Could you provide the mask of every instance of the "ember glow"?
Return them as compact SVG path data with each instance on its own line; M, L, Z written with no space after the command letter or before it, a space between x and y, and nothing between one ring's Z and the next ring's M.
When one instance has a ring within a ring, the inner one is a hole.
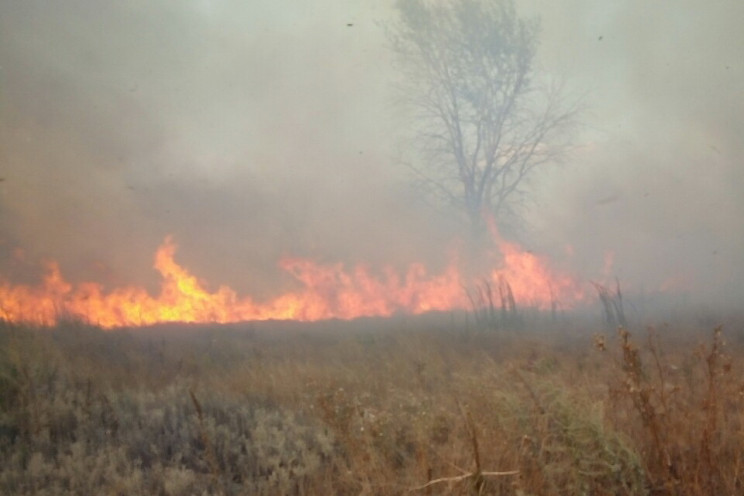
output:
M154 297L141 287L124 287L105 292L99 283L89 282L73 285L66 281L55 263L48 264L43 282L35 287L0 281L0 319L52 326L62 317L77 318L105 328L148 325L165 322L224 323L278 319L306 321L329 319L352 319L365 316L389 316L397 313L416 314L471 308L466 289L473 283L463 276L456 257L439 273L431 274L423 264L413 263L403 272L389 267L374 271L362 264L349 268L341 264L323 265L303 258L286 258L279 261L279 267L295 278L299 288L285 293L265 302L258 302L249 296L240 297L233 289L222 285L212 292L188 270L175 261L176 245L168 236L155 253L154 267L161 276L160 293ZM583 299L583 293L577 282L567 275L554 273L542 258L523 250L516 244L499 241L501 264L486 277L486 282L495 284L503 280L509 281L517 304L545 309L558 302L564 308L570 308Z

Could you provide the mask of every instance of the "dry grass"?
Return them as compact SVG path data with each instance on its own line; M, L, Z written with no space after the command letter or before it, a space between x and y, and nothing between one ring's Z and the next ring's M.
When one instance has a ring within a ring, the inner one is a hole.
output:
M212 328L179 327L106 333L70 322L50 331L6 326L0 330L0 494L463 494L544 495L741 494L744 445L744 385L739 357L744 356L738 329L681 330L677 327L596 337L592 347L592 326L537 323L518 332L466 332L449 320L430 322L424 319L304 325L276 324Z
M614 427L628 433L634 440L643 459L649 489L652 494L740 494L743 488L741 467L743 454L744 384L740 370L735 370L733 353L740 355L741 349L726 351L722 327L715 327L706 342L691 344L686 348L670 344L670 333L668 329L663 334L667 344L661 345L661 334L650 328L642 345L636 344L627 330L619 330L618 357L613 359L617 372L615 380L611 384L609 401L614 413L609 419Z

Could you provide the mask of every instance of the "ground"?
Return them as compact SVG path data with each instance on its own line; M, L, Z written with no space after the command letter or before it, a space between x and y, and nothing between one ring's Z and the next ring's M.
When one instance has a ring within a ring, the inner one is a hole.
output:
M49 330L5 324L0 332L0 494L167 494L493 494L526 495L557 494L741 494L744 465L744 319L726 318L722 328L692 316L673 322L649 322L626 330L606 329L598 317L530 314L506 329L477 328L466 314L439 315L307 324L278 322L214 326L167 325L144 329L106 331L69 321Z

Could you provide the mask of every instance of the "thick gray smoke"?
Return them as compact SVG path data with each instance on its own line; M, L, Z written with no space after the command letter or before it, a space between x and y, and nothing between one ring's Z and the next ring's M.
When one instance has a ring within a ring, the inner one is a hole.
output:
M730 0L708 4L692 0L670 3L641 2L595 2L576 0L569 2L529 1L533 11L542 13L544 32L541 54L544 69L567 78L574 88L586 88L589 106L584 137L569 166L546 182L541 208L534 211L543 241L558 245L570 239L578 262L596 266L603 251L614 252L614 272L637 291L651 292L662 289L688 290L703 302L740 306L743 295L744 229L740 228L744 205L744 140L744 101L740 83L744 75L744 33L739 27L744 15L744 4Z
M0 3L0 275L21 280L33 276L40 259L56 259L71 280L97 280L109 286L157 281L151 266L153 252L167 233L181 246L177 259L212 284L229 284L241 293L270 293L285 283L274 264L283 255L311 256L320 260L402 264L419 259L441 265L457 229L429 210L407 187L407 171L396 162L409 123L394 99L395 74L382 25L393 18L392 2L282 0L251 2L231 0L73 1L10 0ZM588 280L601 278L609 252L615 254L611 272L631 289L650 293L667 288L696 291L703 300L734 304L742 298L744 231L743 116L744 4L733 0L710 3L689 0L671 3L523 0L517 4L523 14L542 16L539 69L547 76L563 79L570 97L585 94L585 124L566 163L548 171L534 183L536 195L521 242Z

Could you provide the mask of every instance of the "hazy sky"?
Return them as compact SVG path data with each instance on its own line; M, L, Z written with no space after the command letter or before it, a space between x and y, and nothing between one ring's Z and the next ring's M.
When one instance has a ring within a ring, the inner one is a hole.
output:
M156 282L151 255L167 233L181 246L177 259L207 281L258 294L283 284L274 263L284 254L335 260L403 264L421 258L435 265L444 260L455 229L431 211L408 188L406 172L397 162L409 124L394 97L395 74L382 26L393 19L392 1L332 0L140 0L121 2L106 0L8 0L0 3L0 269L4 277L24 278L44 259L56 259L72 280L93 279L108 285ZM744 145L744 3L735 0L655 2L640 1L519 0L520 13L542 17L539 74L564 80L568 98L583 96L586 111L569 160L541 175L535 186L535 202L520 240L530 249L552 256L556 263L587 279L599 277L608 253L614 253L613 271L630 287L651 291L673 284L699 289L709 297L741 298L744 275L744 172L741 161Z

